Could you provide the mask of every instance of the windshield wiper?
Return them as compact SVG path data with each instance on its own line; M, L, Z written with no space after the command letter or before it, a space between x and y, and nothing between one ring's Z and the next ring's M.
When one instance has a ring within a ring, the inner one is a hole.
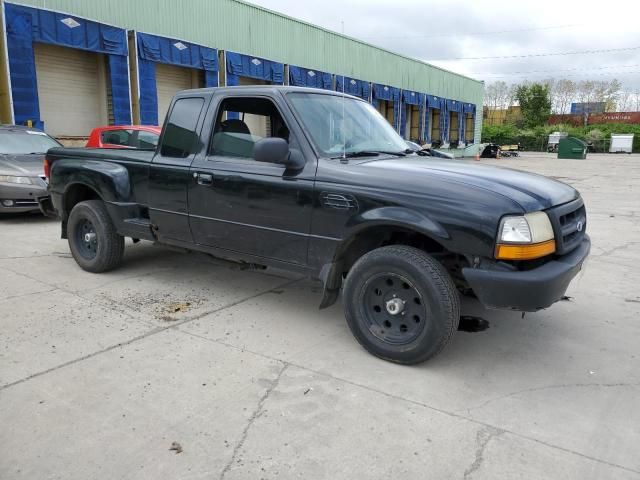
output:
M375 156L379 156L380 152L374 151L363 151L365 150L361 151L346 152L342 155L331 157L332 159L349 158L364 157Z
M376 150L364 150L360 151L347 152L343 155L332 157L332 159L349 158L363 157L378 156L382 154L385 155L392 155L400 157L406 156L405 152L399 152Z
M28 153L28 155L43 155L47 153L45 152L32 152Z

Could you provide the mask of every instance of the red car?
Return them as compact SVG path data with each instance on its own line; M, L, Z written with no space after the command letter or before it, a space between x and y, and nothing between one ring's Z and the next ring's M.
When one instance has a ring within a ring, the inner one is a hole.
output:
M87 148L102 148L155 150L161 131L161 127L157 126L129 125L123 126L104 126L93 129L86 145Z

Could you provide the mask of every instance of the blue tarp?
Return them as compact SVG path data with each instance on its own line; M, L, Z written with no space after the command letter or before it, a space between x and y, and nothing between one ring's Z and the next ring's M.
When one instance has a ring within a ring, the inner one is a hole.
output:
M427 108L440 109L441 109L445 100L443 98L431 95L427 95Z
M449 112L447 108L447 102L446 100L442 102L440 112L440 130L441 141L444 145L449 142Z
M425 109L426 94L416 92L407 90L402 90L402 112L405 114L401 116L400 123L400 134L406 139L410 134L410 132L406 132L406 113L406 105L415 105L419 106L419 118L418 131L419 138L414 140L424 140L424 130L423 121Z
M316 88L328 90L332 90L332 75L328 73L324 72L291 65L289 68L289 85L296 86Z
M476 108L475 104L467 103L462 104L462 113L459 118L460 118L460 132L459 130L460 140L466 145L465 135L466 129L466 118L467 114L472 113L473 115L473 121L475 121L475 112Z
M226 52L226 69L227 85L232 86L239 85L239 77L247 77L266 81L272 84L283 84L284 76L284 64L264 59L236 53L232 52Z
M443 125L445 126L444 133L447 139L442 142L449 142L449 129L454 128L458 130L458 133L460 133L460 122L463 116L459 113L462 111L462 103L458 101L450 99L446 99L446 107L445 111L446 113ZM458 125L449 125L451 112L458 112ZM459 136L459 141L461 141L460 138Z
M447 111L452 112L460 112L463 104L461 102L454 100L447 99L446 101L446 105Z
M370 83L361 80L353 79L349 77L341 76L336 75L336 91L343 92L343 82L344 84L344 93L356 96L369 101L370 93Z
M143 125L158 125L158 108L156 70L155 63L161 63L175 65L205 71L205 87L218 87L218 53L216 49L185 42L176 39L137 32L138 70L140 89L139 97L140 107L140 120Z
M393 102L393 128L397 130L398 128L398 122L400 110L400 89L398 88L374 83L372 86L372 104L377 108L380 101L388 101Z
M114 116L116 124L131 124L131 117L127 60L128 50L126 30L121 29L61 13L5 3L5 19L7 31L7 46L15 120L16 124L24 124L31 120L35 126L44 127L40 117L35 60L33 50L33 42L50 44L108 54Z

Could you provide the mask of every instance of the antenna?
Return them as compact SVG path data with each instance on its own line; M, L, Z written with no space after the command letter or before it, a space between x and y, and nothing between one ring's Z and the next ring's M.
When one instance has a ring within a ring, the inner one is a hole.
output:
M342 158L342 162L346 162L346 144L345 121L345 77L343 73L342 88L342 118L341 122L342 136L343 151ZM343 68L344 70L346 63L346 40L344 37L345 32L344 27L344 22L342 19L341 23L342 37L343 35L342 42L343 46L342 50L342 54Z

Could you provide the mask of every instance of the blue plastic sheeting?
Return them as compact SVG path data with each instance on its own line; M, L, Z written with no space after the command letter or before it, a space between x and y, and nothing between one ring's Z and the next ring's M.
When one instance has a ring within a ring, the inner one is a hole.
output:
M427 95L427 108L440 109L443 107L443 103L445 103L445 99L435 96L431 95Z
M170 38L137 32L138 73L140 88L139 100L140 106L140 122L144 125L158 125L159 118L158 113L157 87L156 70L155 63L161 63L174 65L205 71L205 87L218 87L218 51L214 49Z
M343 83L344 85L344 93L356 96L368 101L370 96L370 83L361 80L353 79L349 77L341 76L336 75L336 91L343 92Z
M471 113L473 114L473 120L475 123L475 119L476 105L469 103L464 103L462 107L462 115L458 118L460 118L459 137L463 143L466 143L465 139L466 119L466 114Z
M447 99L446 101L446 105L447 111L452 112L460 112L462 109L462 103L458 101L454 100Z
M373 100L398 101L400 94L400 89L398 88L374 83L372 86L372 96Z
M138 55L140 59L146 60L158 63L171 64L196 69L214 72L218 72L218 51L214 49L170 38L157 36L143 33L137 33Z
M441 141L444 145L449 142L449 112L447 108L447 101L443 101L442 106L440 110L440 128Z
M419 106L419 123L418 127L419 137L417 140L424 140L424 128L423 121L425 109L426 94L406 90L402 90L402 111L406 112L406 106L407 105L415 105ZM400 120L400 135L406 138L407 136L406 127L406 113L399 118Z
M247 77L266 81L272 84L283 84L284 76L284 64L232 52L226 52L226 63L227 85L232 86L239 85L239 77Z
M131 119L130 100L129 70L128 57L117 55L108 55L111 84L112 104L112 111L114 118L115 125L126 125L132 123Z
M401 90L399 88L378 84L372 84L372 103L377 109L380 101L388 101L393 102L393 128L397 130L400 111L400 94Z
M316 88L328 90L332 90L332 75L328 73L296 66L289 66L289 81L290 85L295 86Z
M127 59L128 51L126 30L60 13L5 3L5 18L7 33L7 46L15 123L24 124L30 121L36 126L44 128L40 115L33 42L50 44L108 54L115 124L131 124L131 116Z

